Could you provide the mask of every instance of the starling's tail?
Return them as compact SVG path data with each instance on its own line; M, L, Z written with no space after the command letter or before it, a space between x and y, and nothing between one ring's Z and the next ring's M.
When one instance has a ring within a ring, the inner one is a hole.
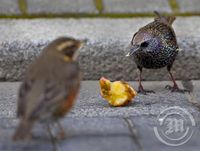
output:
M163 22L164 23L169 24L167 25L172 25L174 21L176 18L175 16L164 16L159 13L160 12L155 11L154 12L158 17L155 18L155 20L158 20Z
M33 122L25 120L22 119L19 124L13 136L13 139L14 141L23 140L29 139L31 136L31 131L33 124Z

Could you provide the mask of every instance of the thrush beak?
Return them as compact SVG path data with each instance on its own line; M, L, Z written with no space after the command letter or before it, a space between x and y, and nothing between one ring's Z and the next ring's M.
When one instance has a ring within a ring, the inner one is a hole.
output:
M78 42L77 49L78 50L80 49L86 44L87 40L85 39L83 40L81 40ZM78 57L80 52L79 51L76 51L74 55L73 56L73 60L77 60Z
M78 46L78 49L80 49L86 44L83 42L81 40Z
M136 52L141 49L139 48L141 47L133 47L129 50L131 51L125 56L129 57L127 56L133 56L135 52Z
M83 39L81 42L82 46L86 45L87 44L89 40L87 39Z
M88 39L83 39L85 40L80 40L80 42L78 48L81 49L88 41Z

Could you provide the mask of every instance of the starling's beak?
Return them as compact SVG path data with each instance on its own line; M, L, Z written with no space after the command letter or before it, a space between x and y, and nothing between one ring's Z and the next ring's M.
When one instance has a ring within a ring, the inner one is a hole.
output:
M139 50L140 50L140 47L133 47L129 50L131 51L125 56L129 57L127 56L133 56L133 54Z

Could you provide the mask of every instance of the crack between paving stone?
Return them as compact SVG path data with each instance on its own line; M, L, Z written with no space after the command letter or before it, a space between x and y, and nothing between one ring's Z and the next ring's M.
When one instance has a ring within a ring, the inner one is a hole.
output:
M182 81L181 82L184 88L190 91L191 92L186 92L185 94L187 98L187 99L189 102L190 103L194 106L197 107L200 111L200 105L199 100L198 102L193 92L194 88L194 87L191 80L184 80Z
M73 135L68 134L68 138L66 139L70 139L83 138L89 137L98 138L106 138L104 137L108 138L107 137L111 138L122 137L129 137L132 135L126 134L122 134L118 133L120 134L110 134L106 135L102 134L104 135L100 134L85 134L75 135L77 134Z
M139 150L139 151L143 151L143 147L140 141L139 142L139 137L138 132L133 123L128 117L125 117L123 118L126 123L128 126L129 130L131 133L131 137L133 140L133 141L137 146Z

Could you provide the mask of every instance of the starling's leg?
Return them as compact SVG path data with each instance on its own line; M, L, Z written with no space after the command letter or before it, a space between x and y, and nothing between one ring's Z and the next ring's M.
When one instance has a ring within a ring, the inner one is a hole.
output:
M171 90L171 92L178 92L182 93L189 92L189 90L184 89L180 89L177 84L171 72L171 67L173 66L169 65L171 66L167 66L167 69L169 73L171 79L174 85L173 86L167 85L166 86L167 89Z
M154 91L150 90L145 90L142 85L142 81L141 83L142 79L142 68L138 66L139 72L140 72L139 75L139 80L138 93L145 94L146 95L148 93L156 93Z
M57 135L58 139L65 139L66 138L66 134L60 122L59 121L55 122L57 123L59 130L58 137Z

